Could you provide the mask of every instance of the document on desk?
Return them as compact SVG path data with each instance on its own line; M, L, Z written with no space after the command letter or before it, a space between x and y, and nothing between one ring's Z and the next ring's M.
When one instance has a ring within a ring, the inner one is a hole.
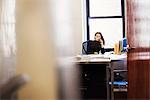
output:
M92 58L88 61L93 62L109 62L112 61L108 58Z
M125 54L118 55L114 54L112 54L108 56L111 58L109 59L113 60L117 60L126 59L127 57L127 55Z
M75 57L78 59L77 62L108 62L116 60L120 60L128 58L127 57L127 55L125 54L118 55L110 53L111 52L109 52L104 54L100 54L94 55L95 54L87 55L79 55Z
M110 62L111 61L109 57L104 57L104 55L79 55L76 57L80 57L80 61L78 62Z
M126 59L127 58L127 54L125 53L119 55L115 54L112 52L105 52L105 54L95 55L95 57L98 56L96 57L108 58L112 60L119 60Z

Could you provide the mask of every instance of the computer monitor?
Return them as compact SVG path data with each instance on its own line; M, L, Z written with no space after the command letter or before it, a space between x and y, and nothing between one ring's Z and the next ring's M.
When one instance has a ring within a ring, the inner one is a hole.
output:
M99 42L97 41L96 41L92 40L94 41L90 40L89 41L83 42L83 54L94 54L96 51L99 55L99 51L101 50L101 46Z

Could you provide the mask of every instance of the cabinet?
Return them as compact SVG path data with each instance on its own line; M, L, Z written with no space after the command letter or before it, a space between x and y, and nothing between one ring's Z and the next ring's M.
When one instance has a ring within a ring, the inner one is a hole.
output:
M113 55L98 55L82 56L81 60L77 62L79 66L80 72L80 84L81 82L79 89L81 91L81 95L83 100L92 100L96 99L103 100L113 100L116 96L117 95L121 96L121 94L127 94L127 71L126 60L126 56L122 55L117 55L111 54ZM127 96L128 95L124 95L122 96ZM122 87L126 86L125 87L125 88ZM125 98L127 97L123 97Z
M115 100L125 99L123 100L127 99L127 90L128 84L127 71L128 73L127 68L127 60L125 59L122 60L114 61L111 62L111 66L112 70L111 68L112 73L111 73L113 77L112 76L113 80L112 81L113 81L111 84L111 81L110 81L110 85L112 84L112 92L111 90L113 98Z
M108 76L107 71L108 73L108 68L109 64L92 63L88 64L90 63L80 63L79 65L81 74L80 75L80 79L81 77L80 81L81 83L79 88L81 92L81 95L83 100L88 100L86 99L90 100L101 99L105 100L109 99L109 86L108 81L110 76Z

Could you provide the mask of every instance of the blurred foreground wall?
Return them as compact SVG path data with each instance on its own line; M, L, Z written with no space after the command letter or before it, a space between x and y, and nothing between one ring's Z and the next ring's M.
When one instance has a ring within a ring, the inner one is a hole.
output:
M50 17L48 13L48 0L16 0L16 26L17 56L17 74L24 73L28 74L31 78L31 80L24 88L23 87L19 93L19 96L21 100L23 99L28 100L56 100L57 85L56 83L57 79L55 65L54 61L55 61L54 49L52 45L52 40L50 35L49 22Z
M75 0L16 0L16 27L17 61L17 74L23 73L27 73L31 78L31 82L26 85L25 86L19 93L19 96L21 100L27 99L30 100L55 100L59 97L57 95L58 91L57 80L58 82L57 71L57 67L56 66L60 64L56 59L59 57L74 56L72 55L80 54L81 50L82 32L81 5L81 1L79 0L73 1ZM71 64L65 64L61 66L69 65ZM62 8L60 7L65 7L66 8ZM73 70L72 68L69 69ZM61 32L60 34L58 33ZM59 39L60 36L60 41Z

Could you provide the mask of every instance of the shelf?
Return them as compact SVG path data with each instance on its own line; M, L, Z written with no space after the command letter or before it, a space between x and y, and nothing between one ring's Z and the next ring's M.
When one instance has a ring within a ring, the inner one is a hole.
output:
M115 72L127 72L127 70L112 70Z
M127 88L114 88L113 91L116 92L127 92Z
M128 82L121 82L123 81L119 82L120 81L116 82L114 82L113 81L113 85L119 85L117 86L122 85L128 85ZM110 86L112 83L112 82L109 82Z

